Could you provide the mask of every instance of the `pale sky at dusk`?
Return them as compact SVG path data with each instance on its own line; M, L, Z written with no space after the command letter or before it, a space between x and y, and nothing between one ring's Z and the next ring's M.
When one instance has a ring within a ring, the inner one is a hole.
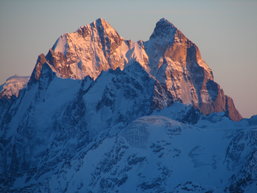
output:
M33 0L0 0L0 85L8 77L15 74L22 75L30 75L36 62L37 56L41 53L47 53L48 49L52 47L57 38L63 33L76 31L80 26L88 24L100 17L102 17L116 29L120 35L126 39L139 40L148 40L154 28L155 24L159 19L164 17L171 22L199 47L203 58L213 71L215 80L221 85L227 95L231 96L234 100L235 104L239 111L245 118L257 113L257 0L154 0L130 0L126 1L122 0L76 0L72 1L50 0L41 1Z

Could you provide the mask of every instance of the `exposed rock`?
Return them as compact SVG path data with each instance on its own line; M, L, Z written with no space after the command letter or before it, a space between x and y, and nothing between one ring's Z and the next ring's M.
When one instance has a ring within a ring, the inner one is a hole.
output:
M227 112L227 115L233 120L239 120L242 118L234 106L232 99L228 98L220 87L213 79L212 71L202 59L198 47L192 42L186 38L184 34L180 31L172 24L164 18L157 22L156 26L149 40L145 42L141 41L133 42L130 40L124 40L105 20L101 18L88 25L82 26L75 32L61 35L46 56L40 54L34 73L37 80L39 77L43 62L46 63L59 77L63 78L82 79L87 76L89 76L94 79L98 78L102 71L106 71L110 69L114 70L118 68L122 70L131 63L138 62L151 77L156 81L155 92L158 97L154 97L154 108L164 108L171 105L173 102L178 101L187 104L191 104L205 114L209 114L215 112Z

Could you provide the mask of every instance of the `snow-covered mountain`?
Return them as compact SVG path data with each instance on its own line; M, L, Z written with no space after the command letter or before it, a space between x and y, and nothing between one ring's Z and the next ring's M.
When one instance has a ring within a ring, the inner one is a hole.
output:
M0 85L0 98L5 98L9 99L13 97L18 97L19 95L20 90L24 88L26 85L29 79L29 77L27 76L19 76L15 75L10 77L3 83L5 84Z
M46 56L40 55L33 74L34 79L39 79L41 70L43 64L48 65L57 76L63 78L82 79L88 76L95 80L102 72L110 69L114 70L118 68L122 70L127 66L135 62L139 63L140 65L159 86L156 88L156 92L166 92L166 95L171 95L164 101L155 101L156 108L163 108L170 105L174 101L180 101L185 104L191 104L205 114L225 111L232 120L239 120L242 118L235 107L232 99L224 94L223 90L220 87L213 79L213 75L211 70L206 63L202 60L198 47L184 36L175 26L165 19L161 19L157 24L149 40L145 42L141 41L133 42L129 40L125 40L103 19L99 19L94 22L85 26L81 26L75 33L67 33L59 37L53 47L51 48Z
M46 55L40 54L27 86L21 90L18 97L8 101L0 99L0 175L0 192L152 192L252 192L256 189L257 157L257 120L255 116L248 120L242 119L235 107L231 98L227 96L213 78L212 71L202 59L198 47L185 37L175 26L165 19L161 19L157 24L149 40L134 42L123 38L102 18L88 25L82 26L75 32L61 35Z

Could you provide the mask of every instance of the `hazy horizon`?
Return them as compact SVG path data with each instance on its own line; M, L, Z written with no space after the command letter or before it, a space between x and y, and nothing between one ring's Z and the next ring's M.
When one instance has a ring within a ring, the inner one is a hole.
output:
M171 22L199 47L203 58L213 71L215 80L220 84L226 94L232 97L238 110L244 117L248 117L257 113L257 88L255 84L257 83L257 14L257 0L242 0L208 1L198 0L194 1L184 0L180 1L176 0L171 1L165 0L155 1L151 0L133 1L115 0L105 1L101 0L95 1L90 0L86 1L70 1L48 0L43 2L39 1L26 0L22 1L15 0L11 1L3 0L0 3L0 56L1 58L0 85L10 76L15 74L22 75L30 75L34 67L38 55L42 53L46 54L60 35L64 33L76 31L81 25L85 25L90 23L98 18L102 17L116 29L120 35L126 39L139 40L148 40L158 20L163 17L167 19Z

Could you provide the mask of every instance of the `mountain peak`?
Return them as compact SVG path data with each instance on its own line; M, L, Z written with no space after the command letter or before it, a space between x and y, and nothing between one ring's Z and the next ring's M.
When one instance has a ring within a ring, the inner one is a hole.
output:
M115 29L104 19L103 18L99 18L97 19L90 24L91 29L92 28L97 28L95 29L99 32L98 33L102 34L111 35L119 36L119 35Z
M110 27L110 24L103 18L99 18L97 19L92 23L96 22L95 23L103 25L109 25Z
M173 24L166 19L165 18L161 18L156 24L154 31L151 36L150 39L154 38L159 37L169 38L174 35L174 34L177 29Z
M165 18L161 18L156 24L157 25L162 25L160 24L164 25L168 25L172 27L175 27L170 21Z
M94 21L99 21L107 23L105 19L100 17L101 18L99 18Z
M97 19L91 23L90 24L91 27L99 27L108 28L112 28L110 24L104 19L103 18L99 18Z
M102 18L100 18L85 26L81 26L76 32L63 34L57 41L53 47L46 56L39 57L35 70L36 80L43 74L48 74L49 70L54 72L57 76L62 78L83 79L88 76L95 80L103 71L114 70L118 68L123 70L131 63L137 62L153 77L165 86L164 90L166 94L171 96L172 100L193 105L206 115L213 112L229 111L236 112L227 114L234 120L239 120L241 116L233 116L238 114L232 103L228 106L220 88L210 87L213 80L212 71L202 59L199 50L196 45L189 40L170 22L167 19L163 18L158 21L149 41L142 43L134 42L125 40L119 36L115 29ZM45 69L47 73L41 73L42 69ZM158 108L169 104L161 105L157 104ZM42 68L44 63L45 68Z

